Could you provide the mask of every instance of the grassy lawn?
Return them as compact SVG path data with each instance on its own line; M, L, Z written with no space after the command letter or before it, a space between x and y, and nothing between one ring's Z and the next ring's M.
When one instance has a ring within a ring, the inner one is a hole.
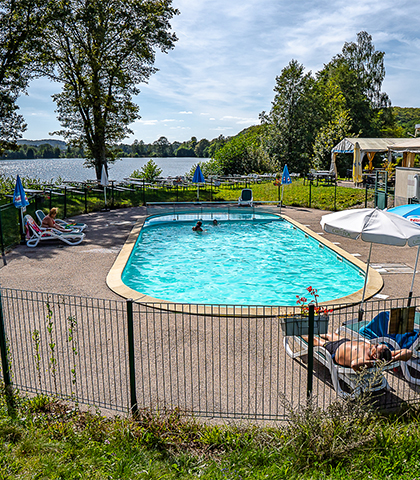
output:
M297 179L290 185L284 187L283 198L283 205L307 207L331 211L349 208L357 205L364 206L366 193L364 189L358 189L343 187L337 187L320 184L309 187L309 183L304 186L303 179ZM87 212L98 211L104 208L104 194L94 189L88 191L86 198L83 192L77 193L67 192L67 196L54 194L50 198L48 193L36 202L33 200L27 208L27 212L35 218L35 210L40 207L46 214L50 207L58 207L60 219L66 215L67 218ZM195 202L197 198L197 186L191 186L185 189L177 188L167 189L146 189L144 193L140 187L130 191L115 191L113 199L111 190L107 189L107 205L116 208L121 208L141 205L152 202ZM19 221L19 211L12 206L1 210L1 223L4 248L19 243L20 238ZM237 202L242 189L246 185L223 187L215 187L208 184L200 188L200 201L218 201ZM253 191L254 201L277 203L281 194L279 188L271 182L259 184L253 184L249 186ZM367 200L372 201L373 191L369 189ZM2 202L10 203L10 199L3 198Z
M414 479L420 476L420 437L419 410L412 410L397 417L384 417L368 408L368 403L340 401L324 411L309 407L293 414L289 423L280 423L275 427L206 425L182 417L176 412L153 414L144 411L136 420L119 418L105 418L97 414L90 414L43 396L31 398L19 398L13 419L7 415L4 399L0 409L0 479L227 479Z

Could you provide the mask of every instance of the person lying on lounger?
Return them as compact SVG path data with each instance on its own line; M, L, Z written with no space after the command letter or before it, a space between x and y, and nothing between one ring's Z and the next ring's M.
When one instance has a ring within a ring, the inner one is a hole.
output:
M412 355L412 351L408 349L404 349L392 351L384 344L379 344L375 345L362 340L351 340L333 333L331 334L320 335L320 337L314 337L314 345L324 347L331 355L335 363L342 366L349 367L356 371L359 371L366 367L367 368L374 366L377 361L392 362L400 360L405 361L409 360ZM302 337L307 341L309 337Z

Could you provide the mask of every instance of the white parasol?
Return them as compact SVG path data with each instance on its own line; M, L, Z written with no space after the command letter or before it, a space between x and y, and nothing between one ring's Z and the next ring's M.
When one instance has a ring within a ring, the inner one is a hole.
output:
M397 246L420 246L420 228L408 220L398 215L378 209L366 208L364 209L355 209L347 210L325 215L321 219L321 225L324 231L348 238L355 239L361 238L363 241L371 243L370 247L360 310L360 318L363 314L363 307L369 267L372 248L373 243Z

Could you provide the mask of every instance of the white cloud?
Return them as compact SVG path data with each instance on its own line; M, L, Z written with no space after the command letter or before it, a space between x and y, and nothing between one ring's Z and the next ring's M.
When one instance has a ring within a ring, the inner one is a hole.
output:
M142 119L135 123L136 138L149 142L163 136L174 141L178 132L188 129L196 138L207 138L215 131L214 122L218 119L217 131L227 131L234 135L246 126L258 124L259 112L270 109L274 94L275 78L293 57L309 70L318 71L340 52L345 42L355 41L357 32L365 30L371 34L376 49L384 51L387 75L383 86L395 106L420 106L420 92L418 87L420 47L418 3L406 0L321 0L302 0L298 2L287 0L211 0L173 0L173 5L182 13L170 22L179 39L172 51L156 54L156 66L159 70L146 85L141 85L141 94L134 99L140 106ZM46 132L59 129L50 95L60 90L60 85L44 80L37 80L29 87L29 95L19 101L28 124L27 138L45 138ZM52 117L40 122L36 119L48 111ZM178 115L184 119L181 127L177 122Z

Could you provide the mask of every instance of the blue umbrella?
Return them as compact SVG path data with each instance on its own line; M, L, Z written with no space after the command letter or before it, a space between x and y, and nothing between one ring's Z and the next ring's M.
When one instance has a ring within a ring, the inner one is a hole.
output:
M287 164L285 164L282 175L281 182L282 187L281 192L280 212L281 214L281 210L283 199L284 185L287 185L292 183L292 180L289 174Z
M26 209L26 206L30 204L28 200L22 184L19 175L17 175L16 183L13 196L13 202L16 208L19 208L21 213L21 219L22 231L24 235L24 232L23 211L27 210Z
M192 180L193 183L197 183L197 184L201 183L205 183L205 180L199 164L198 163ZM197 185L197 199L199 202L199 185Z
M408 205L403 205L391 208L392 209L386 210L398 215L406 218L414 223L420 227L420 204L406 204ZM420 251L420 246L419 246L416 257L413 275L412 279L411 288L408 297L409 298L408 302L408 306L410 306L413 292L414 283Z
M29 203L20 178L18 174L17 176L13 197L13 202L16 208L25 208Z
M287 163L284 167L282 176L281 183L283 185L291 184L292 182L292 180L289 174Z

